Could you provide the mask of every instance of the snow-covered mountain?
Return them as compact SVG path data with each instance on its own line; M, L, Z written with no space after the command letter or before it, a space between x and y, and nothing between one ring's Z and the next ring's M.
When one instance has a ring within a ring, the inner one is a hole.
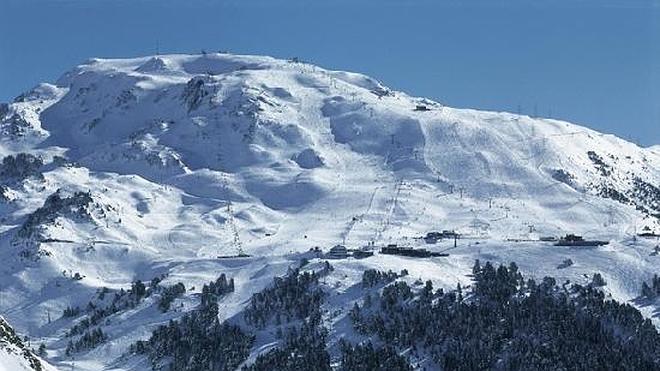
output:
M73 319L60 317L65 309L88 306L101 291L119 293L137 279L147 282L162 275L165 283L183 282L192 292L179 298L177 310L159 314L151 297L110 314L104 327L108 340L96 348L80 352L75 366L90 370L108 366L140 370L145 364L121 358L133 341L146 338L154 326L193 308L200 287L225 272L236 279L236 290L220 308L220 318L231 318L241 311L253 293L261 290L312 247L328 248L340 242L350 247L391 244L420 244L415 238L433 230L455 230L465 237L447 258L420 261L378 254L366 260L339 260L328 284L340 294L358 280L365 267L399 270L404 265L414 278L422 277L451 288L464 281L474 259L517 262L526 273L547 274L579 281L585 273L601 272L608 281L607 291L625 302L639 295L640 284L658 269L657 257L649 255L656 241L635 239L637 232L660 232L660 151L562 121L502 113L450 108L436 102L392 90L372 78L354 73L331 71L294 60L285 61L267 57L207 54L158 56L129 59L93 59L64 74L55 84L43 84L0 107L0 202L1 312L22 332L47 344L50 361L61 366L74 361L65 352ZM553 247L530 241L569 233L611 241L607 247L584 251ZM239 252L254 256L248 260L216 259ZM578 263L567 269L555 269L568 255ZM656 307L648 306L640 310L650 317ZM340 310L351 301L333 303ZM452 246L436 245L442 251Z

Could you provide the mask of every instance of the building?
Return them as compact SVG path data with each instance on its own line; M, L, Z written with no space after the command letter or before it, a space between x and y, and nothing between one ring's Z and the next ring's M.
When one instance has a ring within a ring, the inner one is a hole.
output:
M431 257L448 256L448 254L432 252L425 249L415 249L411 247L400 247L395 244L391 244L381 248L381 254L398 255L410 257L423 258Z
M606 241L592 240L585 240L582 236L573 234L568 234L565 236L560 238L558 242L555 243L555 246L599 246L606 245L610 242Z
M440 232L435 231L429 232L423 237L424 241L428 244L433 244L437 243L437 241L444 239L455 239L459 237L459 234L452 230L442 230L444 231Z
M348 256L348 250L345 246L341 245L335 245L335 246L331 248L329 252L325 255L329 258L336 259L340 259L347 258Z
M433 231L434 232L429 232L423 237L424 241L428 244L433 244L437 243L437 241L443 238L442 235L442 233Z
M352 256L356 259L361 259L373 256L373 251L365 250L355 250Z
M442 238L457 238L461 236L456 232L453 230L443 230L441 234Z

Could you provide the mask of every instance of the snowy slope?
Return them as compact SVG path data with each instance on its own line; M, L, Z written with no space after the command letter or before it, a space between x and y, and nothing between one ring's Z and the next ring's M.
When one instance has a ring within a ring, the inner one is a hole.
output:
M660 153L660 145L654 145L649 147L648 146L648 151L649 150L656 153Z
M611 294L623 301L637 297L642 282L658 270L657 257L649 255L657 241L632 239L638 231L660 231L660 152L566 122L511 114L449 108L442 104L393 91L370 77L354 73L331 71L308 64L265 57L210 54L161 56L116 60L93 59L64 74L55 84L43 84L0 108L0 156L28 152L43 158L44 164L32 177L0 179L0 258L6 263L0 270L0 310L21 332L48 342L52 362L64 366L73 360L63 354L72 320L58 318L67 306L85 306L101 287L117 290L129 288L132 281L167 275L166 282L198 287L182 300L183 308L193 307L200 287L224 271L237 279L237 289L220 310L226 319L239 312L251 294L264 287L314 245L326 248L342 242L351 247L395 243L418 244L413 238L432 230L454 229L467 236L448 258L423 261L378 255L364 261L340 260L328 286L340 293L358 282L366 265L397 270L405 266L412 274L453 288L458 280L468 284L467 274L474 258L506 262L514 260L529 274L550 274L577 281L596 271L604 273ZM94 370L107 365L138 369L145 366L115 363L133 341L147 337L150 328L178 314L157 315L150 300L107 325L110 341L78 356L76 366ZM583 251L528 242L509 242L572 233L613 241L608 247ZM240 250L257 257L245 261L216 259L218 255L234 255ZM577 264L559 272L556 266L570 255ZM350 298L336 300L335 306L350 305ZM651 317L654 305L641 310ZM452 249L448 243L433 248Z
M16 334L12 327L0 316L0 371L44 371L55 370L52 366L37 357L32 351Z

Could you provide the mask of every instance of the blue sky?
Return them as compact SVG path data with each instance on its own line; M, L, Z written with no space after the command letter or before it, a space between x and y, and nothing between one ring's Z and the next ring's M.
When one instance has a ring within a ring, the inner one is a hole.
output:
M363 72L410 94L432 98L451 106L516 112L519 106L524 113L565 119L632 140L643 145L660 144L660 0L333 0L44 0L0 0L0 14L4 15L0 27L0 101L7 101L40 81L53 81L68 69L90 57L116 57L155 54L158 46L161 52L191 52L225 50L236 53L265 54L285 58L295 56L328 68Z

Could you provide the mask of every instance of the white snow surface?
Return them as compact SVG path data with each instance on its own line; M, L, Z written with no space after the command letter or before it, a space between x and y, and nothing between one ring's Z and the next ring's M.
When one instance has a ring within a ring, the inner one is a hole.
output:
M10 346L6 347L0 349L0 371L33 371L34 369L27 360L23 357L18 348ZM41 361L42 371L53 371L57 370L56 368L44 361Z
M32 371L40 366L42 371L51 371L56 369L40 359L30 351L22 341L16 337L12 328L5 320L4 318L0 317L0 371Z
M327 70L310 64L258 56L208 55L165 55L128 59L93 59L64 74L55 84L42 84L0 110L0 156L30 151L45 158L45 180L31 179L9 186L10 199L0 202L0 311L18 332L48 345L48 361L60 368L68 368L72 359L64 355L71 320L58 318L67 306L85 306L101 287L128 289L132 281L167 274L166 285L181 282L191 289L170 313L160 314L150 298L135 309L115 315L104 328L110 339L95 349L76 355L76 370L142 370L147 363L121 357L135 340L148 338L151 329L195 307L201 286L223 273L236 279L236 291L219 302L222 320L238 315L254 293L265 287L315 245L325 250L340 242L354 249L373 241L376 246L391 243L422 245L416 238L432 230L456 230L467 238L426 246L451 256L424 260L376 254L370 258L331 261L335 269L324 285L333 295L324 308L331 331L331 345L341 337L354 335L342 319L357 297L348 288L359 283L364 268L409 270L411 282L420 277L448 288L470 284L468 274L475 258L505 263L515 261L525 274L583 283L595 272L600 272L608 283L605 289L616 300L631 302L658 325L658 306L636 300L642 283L660 268L660 256L650 255L658 241L633 237L644 228L660 233L659 219L630 205L597 195L602 185L624 192L630 189L633 177L660 188L660 151L567 122L505 113L450 108L439 103L390 90L375 79L360 74ZM24 222L57 188L69 195L76 191L90 192L89 218L63 212L28 239L17 234ZM587 249L560 247L529 240L568 233L611 241L607 246ZM217 259L219 255L235 255L240 249L253 258ZM567 257L576 263L565 270L556 268ZM595 165L591 151L606 164L606 172ZM556 180L558 170L570 176ZM76 271L83 280L70 279ZM267 344L255 344L255 352Z

